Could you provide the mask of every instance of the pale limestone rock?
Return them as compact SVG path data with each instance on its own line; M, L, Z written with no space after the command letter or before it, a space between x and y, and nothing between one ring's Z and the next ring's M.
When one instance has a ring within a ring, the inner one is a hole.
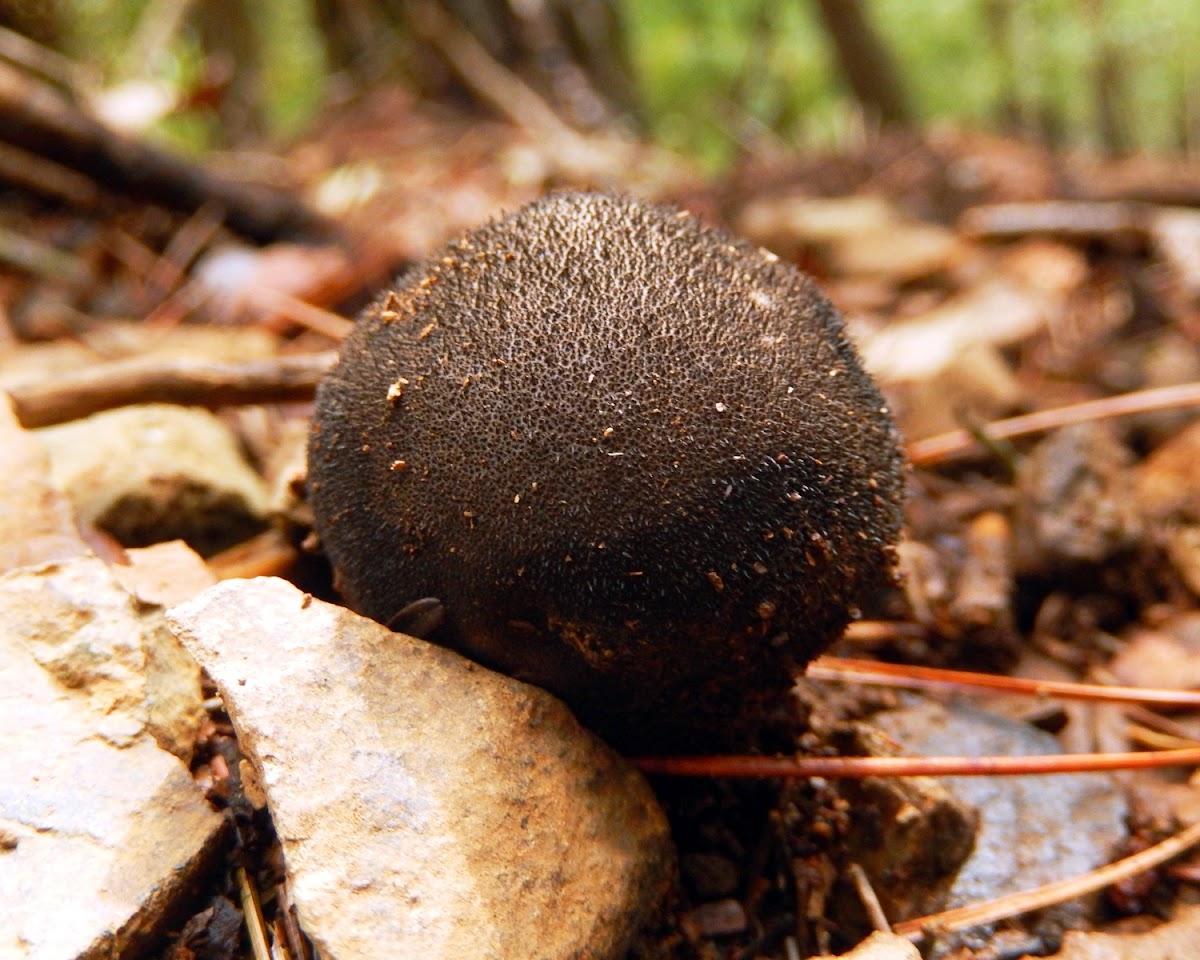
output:
M0 394L0 573L24 566L76 556L88 550L77 529L69 500L49 482L49 454L36 436L22 428L16 419L8 395Z
M135 600L135 608L143 625L146 689L145 705L148 731L162 747L186 761L190 759L203 715L200 668L166 625L164 614L167 607L188 599L216 582L216 577L201 557L181 541L170 541L149 547L126 550L128 565L110 565L110 571Z
M106 411L74 422L35 431L50 451L53 481L68 493L82 522L108 531L125 545L139 546L179 537L206 555L244 539L262 527L269 502L265 484L244 459L237 438L223 422L206 410L163 404L149 404Z
M505 960L619 958L670 882L672 859L666 822L644 781L546 693L479 667L449 651L397 633L336 606L313 600L282 580L225 581L168 613L168 622L221 688L243 750L258 768L287 862L291 891L302 925L328 960L389 956Z
M1174 908L1171 918L1150 930L1139 931L1135 928L1127 932L1068 931L1064 936L1061 949L1047 960L1179 960L1195 956L1200 937L1200 905L1181 905ZM1039 960L1029 954L1022 956L1019 960Z
M0 958L34 960L96 960L133 954L161 932L169 908L191 889L224 840L224 820L207 805L182 762L159 748L127 720L119 723L121 746L95 733L106 703L125 716L116 680L132 670L132 651L114 644L115 619L109 622L109 636L89 632L88 615L71 594L86 580L76 572L58 583L49 571L43 583L44 617L23 606L37 603L36 575L23 571L0 580L5 609L0 615L0 730L6 746L0 795ZM72 625L99 643L90 647L82 641L78 656L89 663L64 675L67 680L98 683L102 694L67 687L39 665L22 639L27 628L46 650L54 647L48 639L57 623ZM119 604L103 581L96 585L100 619L110 618ZM110 668L102 663L109 653L115 658Z
M812 958L812 960L920 960L920 953L914 944L903 937L893 934L876 931L849 952L838 956L826 955Z
M216 582L217 578L201 557L181 540L163 542L144 548L133 548L125 551L127 563L111 565L109 569L126 590L141 604L165 608L186 601Z
M24 568L0 576L0 635L21 646L64 688L72 691L77 701L90 712L88 733L118 748L130 747L147 733L163 748L186 760L190 756L203 714L199 669L164 624L161 607L133 597L100 559L83 555L74 559ZM143 558L133 551L135 563L161 564L164 550Z

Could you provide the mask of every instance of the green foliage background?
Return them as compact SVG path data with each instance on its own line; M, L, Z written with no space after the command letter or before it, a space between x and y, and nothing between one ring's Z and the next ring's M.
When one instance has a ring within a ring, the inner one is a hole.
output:
M904 83L922 120L995 130L1015 118L1053 118L1065 143L1100 147L1094 72L1102 44L1110 44L1121 60L1127 84L1117 104L1135 145L1156 151L1200 148L1200 4L1191 0L1107 0L1102 5L1081 0L868 0L866 8L897 59ZM808 0L713 3L689 0L666 4L628 0L626 8L643 95L655 134L666 144L702 157L711 166L721 166L743 144L762 136L789 145L837 145L858 135L862 122L836 71L830 48ZM1002 47L989 26L989 8L1007 8L1011 28Z
M1106 44L1119 58L1124 79L1117 110L1133 146L1155 150L1197 150L1200 140L1200 3L1195 0L866 0L866 8L896 57L906 89L922 122L1051 134L1061 142L1092 147L1101 145L1095 66ZM869 126L846 91L810 0L616 0L622 7L648 129L661 142L719 170L743 149L849 145ZM270 131L281 138L301 131L318 114L329 77L323 43L310 0L235 0L251 24L262 114ZM185 27L151 63L130 62L129 42L152 0L61 0L69 12L71 52L99 66L109 83L138 72L187 87L203 73L205 52L194 30ZM164 132L178 142L201 148L216 136L211 119L181 116L167 122ZM998 11L1008 17L1008 33L1000 38L990 26Z

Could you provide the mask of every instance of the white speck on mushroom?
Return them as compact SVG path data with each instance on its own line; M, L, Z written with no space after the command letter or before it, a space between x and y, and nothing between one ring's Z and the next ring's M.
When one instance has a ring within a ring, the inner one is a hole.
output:
M726 411L728 407L725 403L721 402L714 403L714 408L717 412L722 413Z
M755 289L749 293L749 299L756 305L764 309L771 309L774 305L773 299L763 291Z
M403 392L403 388L408 385L410 381L402 377L396 380L389 386L386 397L389 402L393 402L401 397Z

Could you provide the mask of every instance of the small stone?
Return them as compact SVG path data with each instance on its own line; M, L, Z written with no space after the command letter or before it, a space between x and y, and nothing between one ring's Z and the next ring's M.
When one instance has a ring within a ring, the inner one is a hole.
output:
M1081 874L1111 861L1114 849L1126 834L1127 803L1117 781L1106 773L1072 773L1068 774L939 778L947 790L980 813L974 849L958 872L942 906L948 908L1016 892ZM915 755L1036 755L1062 752L1057 739L1030 726L960 704L945 707L927 700L902 709L878 714L871 721ZM1078 900L1050 907L1041 914L1042 929L1052 933L1078 923L1087 905Z
M684 879L697 900L706 900L728 896L737 890L739 879L738 866L727 857L714 854L694 853L681 858L680 868Z
M166 750L185 760L189 758L204 714L199 668L166 627L161 607L132 596L100 559L84 556L70 560L17 570L0 577L0 634L23 646L49 674L88 705L92 713L92 733L118 749L129 746L148 733ZM162 550L148 559L151 564L162 558Z
M236 436L221 420L205 410L162 404L151 404L110 410L74 422L35 431L50 450L53 480L70 496L81 522L107 531L125 546L144 546L178 537L205 556L243 540L262 529L269 499L265 484L244 459Z
M974 845L977 818L971 806L951 793L940 780L930 777L873 777L842 782L840 792L850 805L853 828L848 835L848 854L866 870L886 916L897 919L934 912L943 904L957 872L969 856ZM869 724L859 723L846 728L846 742L838 743L840 753L880 757L899 755L898 745Z
M813 960L920 960L920 954L916 946L906 938L893 934L876 931L849 952L838 956L826 955L811 958Z
M725 899L701 905L691 910L682 918L681 923L694 939L732 935L744 932L747 926L747 919L745 911L741 903L734 899Z
M1105 423L1087 423L1062 428L1041 441L1023 464L1018 478L1021 491L1016 540L1019 564L1023 571L1035 572L1061 565L1074 566L1100 563L1120 552L1133 548L1142 532L1142 522L1136 508L1129 468L1130 453Z
M559 701L537 689L486 670L447 650L389 630L339 607L312 599L282 580L224 581L168 614L176 633L216 681L237 731L241 748L258 769L285 856L291 892L302 926L326 959L376 958L383 943L391 955L434 960L482 955L496 960L620 958L671 882L673 860L667 825L644 780L596 738L584 731Z

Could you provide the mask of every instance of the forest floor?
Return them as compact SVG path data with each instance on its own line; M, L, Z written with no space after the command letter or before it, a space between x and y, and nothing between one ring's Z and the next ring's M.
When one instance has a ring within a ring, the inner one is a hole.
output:
M947 134L876 137L849 156L749 156L723 179L707 181L681 160L630 140L517 127L415 102L403 89L379 89L282 154L216 158L207 168L266 192L206 197L169 171L151 203L134 178L72 172L57 187L0 188L0 378L23 428L45 428L136 401L195 403L219 410L259 473L285 493L247 521L200 530L170 521L101 525L76 501L83 538L102 557L183 535L219 577L279 574L320 598L335 599L327 568L303 548L309 521L289 472L311 410L311 389L356 312L387 279L452 236L553 189L596 186L675 204L747 237L810 272L837 306L897 416L912 459L899 582L871 599L832 656L1034 680L1035 693L973 689L944 677L920 694L877 685L864 668L826 659L797 688L810 725L796 749L805 756L1113 753L1200 744L1196 706L1106 703L1037 694L1047 680L1179 690L1200 688L1200 166L1169 158L1088 159L990 135ZM1200 821L1200 788L1182 770L997 777L981 792L953 781L653 775L652 784L669 815L682 871L666 908L635 948L639 957L786 958L849 950L873 927L872 892L891 923L1066 879L1155 844ZM1104 931L1087 956L1171 957L1172 942L1197 942L1200 854L1189 853L1096 894L963 928L937 922L922 937L926 954L957 957L1082 956L1089 944L1062 940L1063 930ZM268 815L241 793L236 733L213 698L190 763L211 804L233 812L239 835L159 952L176 960L250 955L239 926L220 921L243 907L237 885L249 877L284 956L307 948L281 915L284 878ZM280 197L300 198L314 216L238 220L230 211L261 212ZM0 511L36 513L12 482ZM203 375L254 359L266 366L207 382ZM36 560L32 538L5 556ZM969 883L958 870L978 854ZM1039 411L1043 421L1007 423Z

